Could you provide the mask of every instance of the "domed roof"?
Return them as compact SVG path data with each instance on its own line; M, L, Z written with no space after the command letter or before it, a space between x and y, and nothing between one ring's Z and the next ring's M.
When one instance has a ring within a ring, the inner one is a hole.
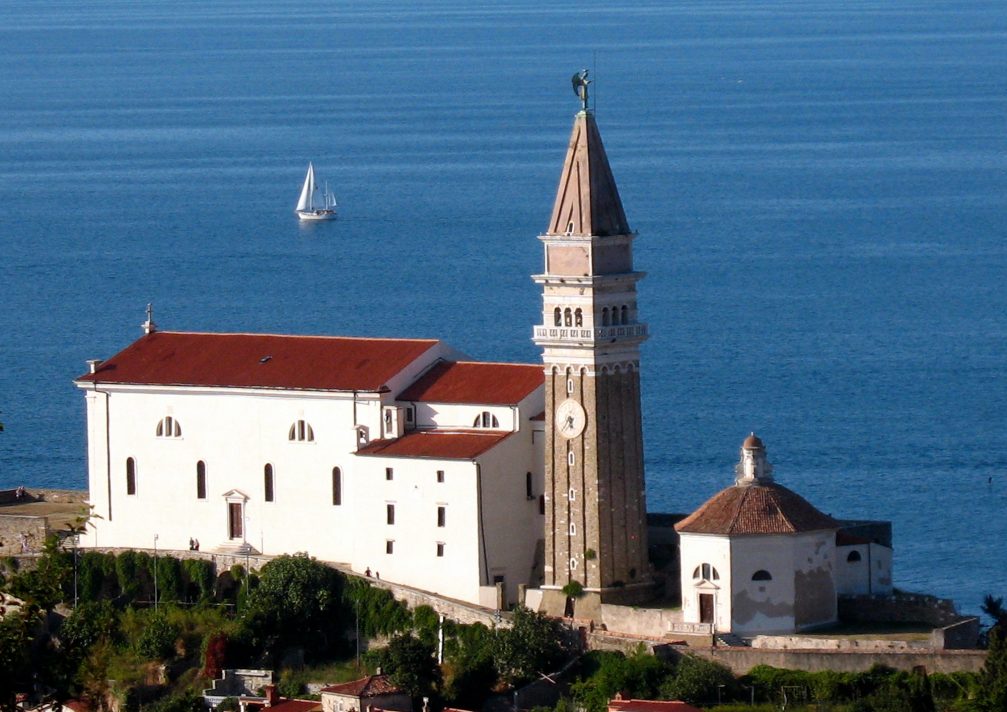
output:
M763 441L753 432L742 442L742 448L747 449L765 449Z
M772 481L762 481L744 486L731 486L715 495L689 516L674 526L678 532L730 535L771 534L789 534L820 530L837 529L841 526L835 519L821 512L798 494Z

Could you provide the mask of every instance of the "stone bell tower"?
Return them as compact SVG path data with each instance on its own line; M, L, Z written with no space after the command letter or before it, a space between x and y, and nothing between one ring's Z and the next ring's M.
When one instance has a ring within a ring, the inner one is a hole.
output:
M577 113L548 230L539 238L545 246L545 271L532 279L543 288L543 323L534 328L534 342L542 348L545 370L547 426L545 448L545 574L543 608L547 613L599 619L601 601L631 603L647 599L653 589L648 561L638 347L647 338L647 327L638 316L636 284L645 274L633 269L632 248L635 235L629 227L592 111L587 108L585 82L582 95L584 108Z

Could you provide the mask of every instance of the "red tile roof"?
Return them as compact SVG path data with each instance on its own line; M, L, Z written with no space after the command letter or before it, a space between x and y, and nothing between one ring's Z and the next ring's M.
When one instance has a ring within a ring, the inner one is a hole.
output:
M502 405L515 405L544 384L544 374L542 366L518 364L464 362L443 362L436 365L401 393L397 399L402 401Z
M680 701L641 700L633 699L627 700L613 699L608 706L609 712L701 712L701 710L687 703Z
M824 514L796 493L774 482L759 482L728 487L710 499L688 517L674 526L678 532L732 535L759 534L785 534L839 528L841 524L829 516Z
M99 366L97 372L79 377L78 382L137 384L275 388L307 390L377 391L392 377L437 344L436 340L382 339L254 334L225 334L170 332L154 332L144 336Z
M442 431L420 430L411 432L397 439L375 440L357 451L357 455L371 455L391 457L407 457L441 459L472 459L487 451L512 435L511 431L484 431L480 430L464 431Z
M265 708L273 712L312 712L323 709L320 701L309 700L283 700Z
M404 694L403 690L394 685L388 675L372 675L353 681L322 688L320 692L364 698L374 697L383 695Z

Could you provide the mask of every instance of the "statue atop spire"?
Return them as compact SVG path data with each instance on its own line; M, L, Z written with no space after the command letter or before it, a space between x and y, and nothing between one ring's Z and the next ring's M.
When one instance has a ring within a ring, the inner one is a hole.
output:
M571 79L574 93L580 98L583 112L588 110L588 87L591 82L588 78L589 70L585 68L573 75Z

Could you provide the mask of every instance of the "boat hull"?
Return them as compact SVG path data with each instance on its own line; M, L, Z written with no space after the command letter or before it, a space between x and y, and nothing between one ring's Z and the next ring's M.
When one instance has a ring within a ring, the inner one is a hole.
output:
M299 219L303 221L323 221L336 219L337 215L336 211L331 209L317 209L313 210L301 210L295 211Z

